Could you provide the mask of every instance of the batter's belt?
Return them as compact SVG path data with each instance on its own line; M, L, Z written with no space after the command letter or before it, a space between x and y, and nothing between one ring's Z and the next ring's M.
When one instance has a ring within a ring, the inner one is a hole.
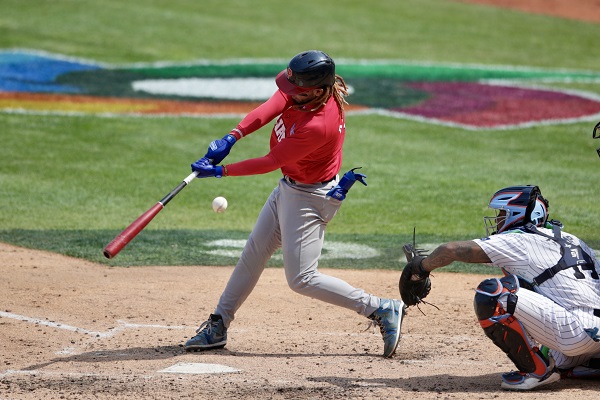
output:
M331 179L324 181L313 183L308 183L298 182L286 175L284 175L284 180L293 185L300 184L306 184L311 185L316 184L320 184L324 185L333 181L337 179L339 175L335 174Z

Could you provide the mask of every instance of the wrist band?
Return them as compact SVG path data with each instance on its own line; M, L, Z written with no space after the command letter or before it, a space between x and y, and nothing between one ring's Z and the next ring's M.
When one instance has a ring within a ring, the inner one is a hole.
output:
M238 140L245 136L244 135L242 131L236 128L232 130L231 130L230 134L237 138L235 139ZM238 136L239 134L239 138Z

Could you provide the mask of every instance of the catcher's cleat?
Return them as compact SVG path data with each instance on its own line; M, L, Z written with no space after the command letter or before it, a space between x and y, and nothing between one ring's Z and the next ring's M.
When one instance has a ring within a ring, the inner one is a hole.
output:
M600 358L594 358L581 365L568 369L564 369L560 370L561 374L561 378L588 379L593 379L595 380L600 379Z
M379 326L384 342L384 351L383 356L387 358L392 357L395 353L397 347L401 336L401 326L403 317L405 313L405 304L401 301L389 299L381 299L380 307L369 316L373 323Z
M196 331L197 335L188 340L185 344L184 347L186 351L192 351L214 349L223 348L227 342L227 330L220 315L211 314L208 320L203 323Z
M571 379L596 379L594 380L600 379L600 369L585 367L587 366L577 366L570 369L565 370L561 370L561 378L566 379L564 378Z
M529 390L555 382L560 380L561 376L557 368L555 366L554 361L551 356L549 359L550 364L547 368L546 372L542 377L529 373L515 371L503 374L501 388L508 390Z

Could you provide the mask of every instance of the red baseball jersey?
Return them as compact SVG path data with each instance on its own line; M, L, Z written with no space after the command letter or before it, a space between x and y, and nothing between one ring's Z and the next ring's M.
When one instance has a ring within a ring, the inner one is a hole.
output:
M331 180L339 171L342 164L342 149L345 136L345 123L343 114L339 109L336 100L332 95L325 105L313 111L306 109L297 109L291 97L278 90L271 98L248 114L231 133L239 139L259 129L277 117L270 139L270 152L265 156L226 165L229 176L238 176L268 173L280 168L283 174L298 182L305 183L313 183Z

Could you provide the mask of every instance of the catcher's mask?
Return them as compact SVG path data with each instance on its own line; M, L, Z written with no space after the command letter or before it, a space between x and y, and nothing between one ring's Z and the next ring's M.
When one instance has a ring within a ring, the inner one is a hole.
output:
M524 186L514 186L505 188L498 191L492 196L488 207L496 210L496 215L492 217L484 217L484 222L487 236L503 232L532 222L536 226L544 226L548 217L549 202L542 196L539 187L530 185Z
M285 93L292 96L309 91L313 89L333 86L335 82L335 64L332 58L322 51L314 50L310 50L298 54L290 61L287 68L279 73L276 78L276 83L279 89Z

